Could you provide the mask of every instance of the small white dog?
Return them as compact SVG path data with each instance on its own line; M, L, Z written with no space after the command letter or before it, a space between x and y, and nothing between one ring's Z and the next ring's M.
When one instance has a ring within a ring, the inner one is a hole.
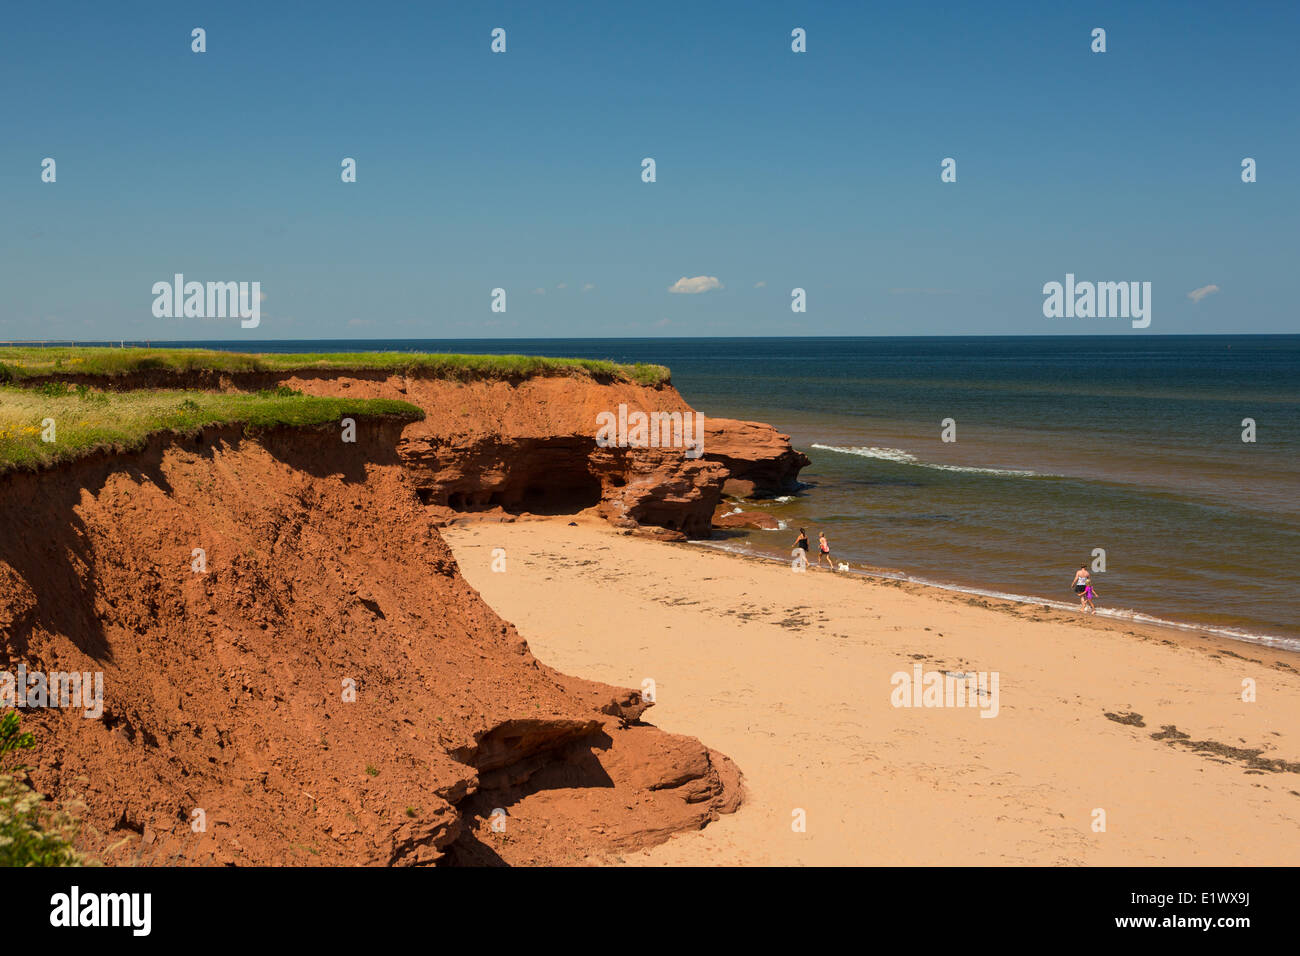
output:
M844 562L840 562L837 569L840 571L846 571L850 570L849 564Z

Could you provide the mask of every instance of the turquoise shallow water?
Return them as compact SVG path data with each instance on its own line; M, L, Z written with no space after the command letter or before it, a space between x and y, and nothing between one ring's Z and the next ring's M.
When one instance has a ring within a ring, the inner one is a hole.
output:
M1095 576L1103 612L1213 628L1244 637L1276 637L1278 645L1300 650L1296 568L1300 541L1300 336L1121 336L1061 337L348 341L257 343L263 351L394 349L564 355L665 363L685 398L708 415L767 421L787 432L812 461L799 492L785 500L734 503L736 507L766 509L788 526L786 531L729 535L719 545L775 556L788 555L797 527L826 532L838 560L897 571L927 581L994 593L1068 602L1073 570L1104 548L1107 570ZM1255 421L1257 442L1242 442L1243 418ZM943 420L955 421L955 441L942 441ZM249 343L186 343L248 350Z

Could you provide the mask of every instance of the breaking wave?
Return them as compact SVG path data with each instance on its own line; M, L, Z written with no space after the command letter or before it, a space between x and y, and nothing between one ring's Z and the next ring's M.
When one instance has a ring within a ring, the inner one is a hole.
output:
M1028 477L1032 478L1061 477L1054 475L1046 475L1031 471L931 463L922 461L910 453L900 449L872 446L836 446L814 443L812 448L846 454L943 471L996 475L1007 477Z

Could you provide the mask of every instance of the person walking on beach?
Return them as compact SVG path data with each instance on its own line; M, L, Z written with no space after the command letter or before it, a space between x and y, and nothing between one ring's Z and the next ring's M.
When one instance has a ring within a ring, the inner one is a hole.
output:
M800 528L798 537L791 552L792 560L792 570L799 572L806 572L808 564L807 557L807 552L809 544L805 530Z
M821 566L822 559L825 558L831 570L835 570L835 566L833 562L827 540L824 532L819 532L819 553L818 566Z
M1075 574L1072 586L1075 593L1080 596L1080 604L1081 610L1087 611L1087 601L1086 592L1090 587L1090 575L1084 563Z
M1091 613L1095 615L1096 611L1094 600L1096 593L1090 582L1085 585L1082 599L1086 612Z

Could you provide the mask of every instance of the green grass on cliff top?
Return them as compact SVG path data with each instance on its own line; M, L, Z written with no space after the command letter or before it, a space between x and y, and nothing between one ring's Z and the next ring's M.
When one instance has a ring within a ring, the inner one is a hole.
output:
M149 370L286 373L305 370L364 371L377 370L462 381L518 379L539 376L597 377L655 386L670 381L667 367L648 364L624 365L612 361L511 355L469 355L397 352L258 354L177 348L49 347L12 346L0 348L0 382L65 375L114 377Z
M108 391L48 382L34 389L0 384L0 472L16 468L33 468L73 459L104 450L121 452L141 449L152 435L167 433L187 435L209 425L238 424L254 428L309 426L335 423L346 417L393 416L411 421L425 416L417 406L389 399L356 399L306 396L283 387L251 393L216 393L196 391ZM53 442L43 440L49 420L54 420Z

